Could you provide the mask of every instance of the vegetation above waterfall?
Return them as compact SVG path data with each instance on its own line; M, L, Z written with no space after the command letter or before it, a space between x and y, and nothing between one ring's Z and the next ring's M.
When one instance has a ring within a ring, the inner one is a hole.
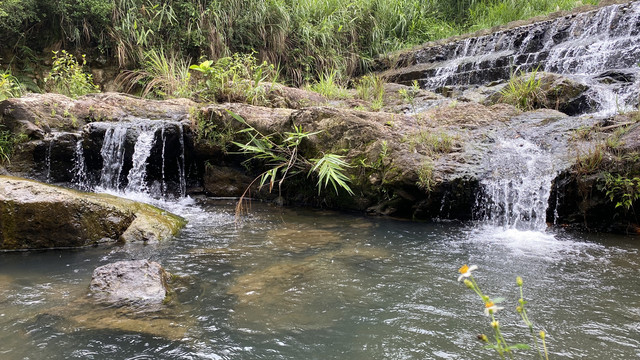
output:
M42 56L50 57L46 50L59 49L87 53L91 66L103 66L108 63L115 63L121 68L141 68L150 60L148 52L162 50L166 56L193 63L202 58L216 60L237 53L257 53L259 58L277 66L284 78L295 85L301 85L335 69L342 77L366 71L378 55L433 40L558 10L566 10L584 4L596 4L598 0L392 0L360 0L348 2L337 0L271 0L265 1L243 0L174 0L166 1L144 0L9 0L0 2L0 56L17 70L28 73L38 67Z

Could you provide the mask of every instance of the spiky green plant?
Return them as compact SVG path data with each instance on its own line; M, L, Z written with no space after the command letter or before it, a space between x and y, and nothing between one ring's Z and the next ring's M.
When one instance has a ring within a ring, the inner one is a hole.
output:
M167 54L162 48L158 50L154 49L147 52L144 56L143 68L136 70L125 70L117 77L116 81L122 85L126 91L130 91L138 86L142 88L141 96L146 97L150 94L157 98L178 97L189 97L191 93L189 89L189 81L190 77L189 68L189 63L184 59L179 58L175 53Z
M330 184L338 194L340 189L345 190L348 194L353 195L353 191L348 184L350 180L344 172L349 166L344 160L342 156L329 153L325 153L322 158L310 160L299 154L299 147L305 140L320 132L304 132L301 126L294 126L293 131L282 134L264 134L249 124L239 115L227 110L231 117L242 124L245 128L238 132L238 135L245 135L249 138L244 143L234 142L232 143L239 148L241 153L249 156L245 163L258 162L268 169L255 178L240 198L236 207L236 216L245 212L244 200L252 185L258 182L261 188L268 185L270 193L276 185L280 194L283 183L288 179L299 174L305 173L309 176L317 176L318 180L317 185L319 195Z
M541 86L542 77L537 75L539 70L535 69L528 74L523 71L513 74L505 87L501 92L501 97L500 102L510 104L523 111L531 111L544 102L544 95Z

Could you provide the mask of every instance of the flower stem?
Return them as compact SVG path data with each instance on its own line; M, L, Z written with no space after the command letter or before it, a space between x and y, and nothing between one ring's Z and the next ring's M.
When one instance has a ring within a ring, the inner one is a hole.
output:
M542 354L540 350L537 338L534 333L533 326L532 322L528 319L528 316L525 308L525 304L523 294L523 290L522 286L519 286L520 290L520 305L522 310L521 315L523 320L528 327L529 327L530 333L534 341L534 344L537 352L540 359L543 360Z

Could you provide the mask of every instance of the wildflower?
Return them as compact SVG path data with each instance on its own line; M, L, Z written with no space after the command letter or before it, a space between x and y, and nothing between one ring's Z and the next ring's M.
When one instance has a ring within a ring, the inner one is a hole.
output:
M516 310L518 313L522 313L523 311L523 310L522 306L518 306L517 305Z
M516 282L519 287L522 287L523 285L523 281L521 277L519 276L516 277Z
M546 336L546 334L542 329L539 334L542 340L544 340Z
M488 342L488 337L484 334L481 334L477 335L478 340L480 340L484 342Z
M459 269L459 271L461 274L458 279L458 281L460 281L464 278L470 277L472 274L470 273L478 268L476 265L469 266L465 265L464 265Z
M464 283L469 289L473 289L474 287L473 283L470 280L466 279L465 278Z
M492 321L491 326L495 329L497 329L499 326L499 322L497 321Z
M494 303L490 301L485 303L485 313L486 315L490 315L493 314L499 310L503 309L503 307L499 307L494 304Z

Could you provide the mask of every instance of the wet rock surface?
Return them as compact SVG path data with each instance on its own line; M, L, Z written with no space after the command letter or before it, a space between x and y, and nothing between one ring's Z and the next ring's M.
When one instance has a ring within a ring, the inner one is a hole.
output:
M164 302L169 291L167 283L171 275L164 270L160 264L146 260L134 260L130 261L121 261L99 267L94 270L89 289L92 295L96 300L116 304L128 303L140 305L149 304L160 304Z
M184 225L184 220L152 206L108 195L85 193L20 178L0 176L0 249L10 250L77 247L122 241L158 241L170 238Z

